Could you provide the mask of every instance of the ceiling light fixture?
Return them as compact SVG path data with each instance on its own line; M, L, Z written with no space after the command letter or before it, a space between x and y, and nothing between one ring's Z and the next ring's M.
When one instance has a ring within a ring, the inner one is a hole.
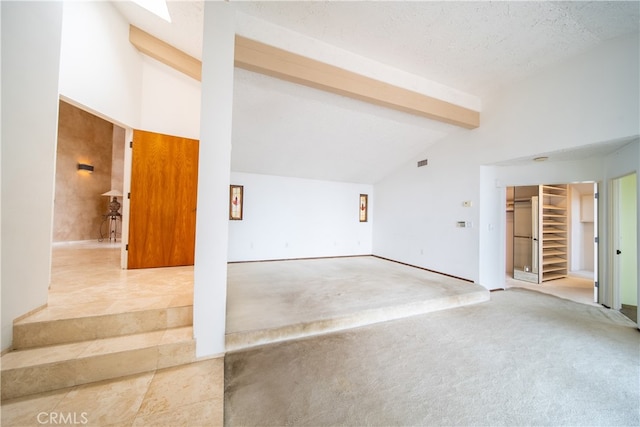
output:
M161 18L170 23L172 22L168 9L167 2L164 0L133 0L133 2L143 8Z
M541 157L537 157L532 160L538 162L543 162L549 159L548 158L547 156L539 156Z

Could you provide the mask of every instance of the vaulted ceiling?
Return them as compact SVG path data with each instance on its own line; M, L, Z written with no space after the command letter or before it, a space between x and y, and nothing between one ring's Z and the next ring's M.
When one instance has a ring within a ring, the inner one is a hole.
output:
M485 101L544 68L587 50L607 40L639 31L640 7L638 2L369 2L265 2L231 2L240 16L274 25L411 74L417 77ZM352 182L375 183L399 166L424 152L432 144L454 132L469 132L464 129L243 70L236 68L234 89L232 170L236 171ZM200 1L168 2L172 23L165 22L130 2L118 1L113 3L128 22L197 58L201 57L204 4Z

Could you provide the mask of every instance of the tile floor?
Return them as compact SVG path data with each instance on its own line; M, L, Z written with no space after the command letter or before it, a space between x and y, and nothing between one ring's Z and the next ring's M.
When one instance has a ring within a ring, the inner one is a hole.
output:
M95 426L214 426L223 424L224 358L215 358L175 367L109 380L3 401L0 409L2 426L82 425ZM137 270L123 270L119 268L120 252L117 245L91 242L87 243L57 245L53 247L52 274L48 306L29 317L29 320L55 320L72 318L77 316L119 313L156 308L179 307L193 304L193 267L183 267Z
M557 296L562 298L589 305L601 306L594 302L594 284L593 279L589 278L587 274L578 272L566 278L544 282L541 284L536 284L514 279L508 275L506 278L506 288L517 287L524 288Z
M121 269L119 244L90 242L53 245L52 272L48 306L29 318L33 321L72 318L78 316L120 313L155 308L161 308L193 305L193 267L183 267L128 270Z
M1 426L15 426L82 425L93 426L223 426L224 374L224 358L217 358L171 368L49 392L2 402Z

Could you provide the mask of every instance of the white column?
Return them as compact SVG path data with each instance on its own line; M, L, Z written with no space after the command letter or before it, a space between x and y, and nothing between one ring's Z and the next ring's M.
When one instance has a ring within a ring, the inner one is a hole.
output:
M231 5L225 2L204 2L204 34L202 58L201 123L199 158L198 200L194 278L194 333L196 340L196 356L201 357L222 354L225 350L225 334L228 234L228 206L230 175L234 58L235 13Z
M1 90L2 127L1 132L2 155L1 164L1 250L2 350L10 347L12 340L12 322L16 318L47 303L50 276L53 204L58 113L58 86L63 4L59 2L0 2L2 43Z

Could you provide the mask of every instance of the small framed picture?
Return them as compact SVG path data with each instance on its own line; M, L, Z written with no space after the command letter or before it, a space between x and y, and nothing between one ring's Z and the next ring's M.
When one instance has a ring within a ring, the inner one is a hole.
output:
M362 222L367 222L368 220L368 195L366 194L360 194L359 211L359 221Z
M243 186L235 185L230 185L229 217L230 220L243 220Z

